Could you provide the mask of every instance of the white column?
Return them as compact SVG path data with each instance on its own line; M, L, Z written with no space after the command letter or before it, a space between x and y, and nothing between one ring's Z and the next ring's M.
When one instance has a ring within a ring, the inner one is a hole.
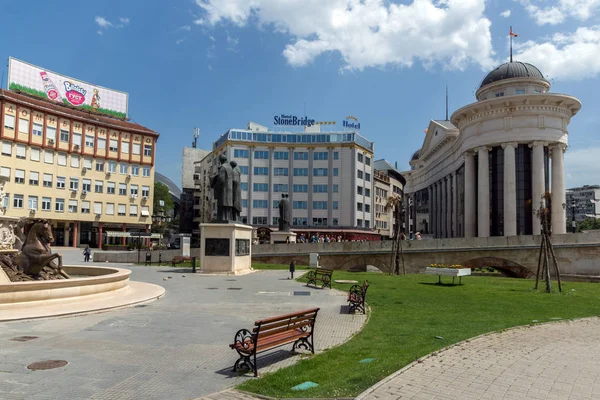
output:
M539 235L541 231L541 224L540 220L536 215L541 206L542 197L545 192L545 174L544 151L544 147L548 143L536 141L530 145L532 148L532 215L533 213L532 221L532 235Z
M484 146L477 149L478 153L478 203L477 207L478 213L478 237L490 237L490 193L489 170L489 149Z
M552 154L552 171L551 175L552 179L551 191L552 195L551 200L552 209L551 213L552 225L552 234L562 234L566 233L566 197L564 181L564 152L566 149L566 145L561 143L551 146Z
M438 216L439 214L439 208L438 199L439 187L438 182L435 182L433 186L434 197L433 202L434 207L433 208L433 231L434 237L438 238L438 230L439 220Z
M427 234L431 234L432 230L433 218L433 205L432 207L433 201L433 187L429 185L428 190L428 219Z
M515 150L517 146L517 143L512 142L510 143L503 143L502 147L504 150L504 197L503 201L504 205L503 211L504 217L504 236L516 236L517 234L516 196L516 173Z
M465 153L465 157L464 200L464 237L474 237L476 229L475 210L476 205L475 202L476 195L475 190L476 187L474 153L469 151Z
M441 186L441 228L440 237L445 239L446 235L446 220L445 216L447 212L446 197L447 197L446 192L446 179L442 178L441 182L440 180Z
M457 176L456 171L453 171L451 177L452 175L452 205L451 228L451 237L458 237L458 217L457 215L458 205L457 198L458 200L457 180Z
M447 185L446 212L446 237L451 238L453 237L452 232L452 224L453 206L452 208L453 198L452 194L453 192L453 182L452 175L448 175L446 181Z
M442 201L441 203L442 188L441 181L438 181L437 186L437 216L436 220L437 232L436 238L441 238L442 236L442 226L441 221L442 211L441 207Z

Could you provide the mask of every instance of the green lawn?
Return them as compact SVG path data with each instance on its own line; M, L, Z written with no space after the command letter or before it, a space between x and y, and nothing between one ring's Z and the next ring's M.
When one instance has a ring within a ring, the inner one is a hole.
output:
M368 290L367 302L371 308L369 320L364 329L344 345L305 359L294 365L258 379L252 379L240 385L239 389L264 395L278 397L353 397L385 377L420 357L454 343L485 333L530 323L534 320L546 322L556 318L568 319L600 315L599 284L569 282L563 283L563 294L531 290L535 281L528 280L481 276L463 278L463 286L437 285L437 276L423 275L394 276L370 273L352 273L335 271L335 279L369 280L371 285ZM292 392L290 388L306 381L316 382L320 386L301 392ZM358 363L364 358L376 358L372 363ZM348 285L337 285L333 287L348 290ZM447 276L443 281L451 282Z
M258 270L289 270L289 265L275 264L252 263L252 268ZM191 261L176 264L176 267L187 268L192 268ZM172 266L171 262L164 261L160 264L156 263L152 263L151 266ZM296 265L296 270L305 270L309 268L306 266L300 266ZM200 271L200 264L198 259L196 262L196 268ZM141 266L145 265L144 262L134 264Z

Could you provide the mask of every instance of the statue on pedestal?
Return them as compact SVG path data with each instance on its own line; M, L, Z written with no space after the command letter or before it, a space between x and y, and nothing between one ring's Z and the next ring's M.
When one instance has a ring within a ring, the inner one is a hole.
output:
M281 194L282 198L280 201L278 206L279 210L279 231L284 232L290 232L291 218L291 207L288 198L288 194Z
M219 165L217 173L211 179L211 187L214 192L214 197L217 202L217 217L215 222L220 223L226 223L233 222L233 208L234 204L233 193L233 171L231 166L227 162L227 158L223 155L219 155Z
M241 218L240 216L242 209L242 204L241 181L241 171L238 166L236 161L231 161L230 165L232 168L232 182L233 204L233 220L236 222L241 222Z

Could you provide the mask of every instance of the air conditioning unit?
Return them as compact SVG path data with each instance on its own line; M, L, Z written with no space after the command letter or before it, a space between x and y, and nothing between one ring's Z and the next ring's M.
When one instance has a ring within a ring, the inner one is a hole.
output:
M86 195L87 193L88 192L84 190L82 193L82 195Z
M101 217L101 214L100 213L96 213L95 215L97 218Z
M80 145L75 145L73 146L74 150L79 150L80 149Z
M88 168L87 167L83 167L82 170L83 173L87 172Z
M106 176L109 177L111 176L111 172L106 172Z
M47 141L49 145L54 145L55 142L54 139L48 139Z
M35 213L37 210L34 208L32 208L28 210L32 213Z
M131 179L131 175L127 175L126 179L127 177L127 179Z
M77 192L77 189L69 189L73 192Z
M142 199L143 201L147 201L148 199L148 197L147 196L143 196Z
M137 196L132 194L130 197L131 199L135 199Z

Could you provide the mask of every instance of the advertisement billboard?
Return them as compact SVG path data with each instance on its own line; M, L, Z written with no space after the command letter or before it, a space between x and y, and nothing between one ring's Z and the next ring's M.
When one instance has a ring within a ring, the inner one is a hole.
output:
M18 91L60 103L65 104L86 110L121 118L126 118L128 109L128 94L74 79L10 57L8 75L8 89Z

